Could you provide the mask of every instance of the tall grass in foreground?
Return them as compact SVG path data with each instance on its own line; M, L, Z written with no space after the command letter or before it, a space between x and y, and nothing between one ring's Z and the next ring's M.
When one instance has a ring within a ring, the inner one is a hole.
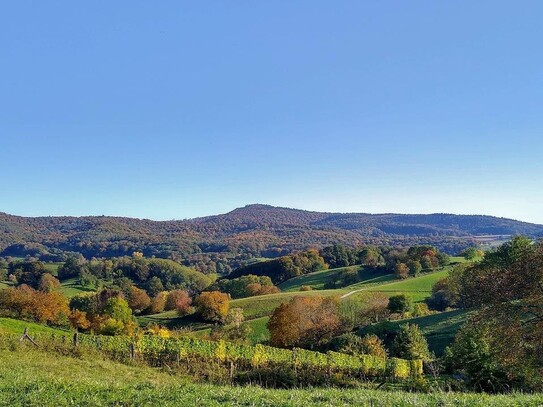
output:
M326 388L273 390L252 386L222 386L192 383L190 378L172 375L162 370L138 366L129 366L97 358L75 358L48 353L26 347L19 347L14 351L0 350L0 405L5 406L125 406L218 406L222 405L237 406L271 406L275 407L290 406L440 406L538 406L543 404L543 395L525 395L521 394L501 395L442 393L425 394L404 392L396 390L346 389Z

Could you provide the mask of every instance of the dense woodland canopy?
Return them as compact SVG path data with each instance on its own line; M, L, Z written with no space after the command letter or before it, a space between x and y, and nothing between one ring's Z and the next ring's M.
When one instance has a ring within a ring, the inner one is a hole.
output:
M143 253L145 257L169 258L207 273L227 274L254 257L276 257L314 247L318 249L335 244L354 247L362 245L408 246L430 244L449 254L456 254L466 247L475 245L474 235L512 235L543 236L543 226L494 217L439 214L427 215L385 215L321 213L260 205L250 205L225 214L189 220L171 221L156 221L115 217L49 217L27 218L0 213L0 256L33 256L45 261L64 261L70 253L80 253L86 258L108 258L130 255L135 251Z

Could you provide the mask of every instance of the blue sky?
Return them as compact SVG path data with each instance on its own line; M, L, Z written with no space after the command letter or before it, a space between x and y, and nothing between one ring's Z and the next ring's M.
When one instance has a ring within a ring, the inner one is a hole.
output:
M23 1L0 2L0 211L21 215L116 215L162 219L178 219L225 212L252 202L326 211L489 214L543 223L543 55L541 51L543 3L539 1L422 1L400 2L350 1L259 1L158 2L138 1Z

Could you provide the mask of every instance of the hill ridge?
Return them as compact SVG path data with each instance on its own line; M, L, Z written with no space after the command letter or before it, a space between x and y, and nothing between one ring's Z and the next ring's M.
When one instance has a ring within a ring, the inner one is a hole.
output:
M311 247L321 247L337 243L353 246L364 244L404 245L423 244L433 244L450 253L455 253L460 249L476 242L479 236L485 235L508 236L522 234L534 237L543 237L543 225L486 215L460 215L443 213L425 214L385 214L317 212L262 204L250 204L223 214L183 220L158 221L147 219L111 216L62 216L30 217L18 216L0 212L0 255L18 255L33 254L28 249L33 247L42 252L55 253L59 251L80 252L86 257L107 257L130 254L134 251L141 251L148 256L182 259L191 263L195 256L202 258L213 252L215 257L228 256L232 253L239 257L265 256L272 257Z

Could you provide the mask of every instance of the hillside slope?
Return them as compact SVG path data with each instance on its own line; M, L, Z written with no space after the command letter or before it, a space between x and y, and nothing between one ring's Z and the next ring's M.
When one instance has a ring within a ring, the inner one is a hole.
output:
M70 406L74 405L103 406L121 405L126 406L169 406L192 405L219 406L225 405L238 406L254 405L279 407L300 405L325 406L337 405L426 406L491 406L540 405L543 401L543 395L495 395L460 393L411 393L394 390L388 391L365 389L346 389L324 388L277 390L251 386L231 386L193 383L186 377L181 377L147 367L127 366L109 361L86 358L78 359L31 350L12 352L0 349L0 404L8 406Z
M69 251L82 253L86 257L106 257L130 254L134 251L142 251L147 256L186 258L190 255L205 253L246 253L271 257L312 246L317 247L338 243L350 245L369 244L433 244L446 251L453 253L475 241L476 237L481 235L506 236L521 234L532 236L543 236L543 226L514 220L487 216L439 214L421 215L380 214L348 214L315 212L262 205L248 205L225 214L187 220L165 221L103 216L75 217L23 217L0 213L0 254L13 256L48 252Z

